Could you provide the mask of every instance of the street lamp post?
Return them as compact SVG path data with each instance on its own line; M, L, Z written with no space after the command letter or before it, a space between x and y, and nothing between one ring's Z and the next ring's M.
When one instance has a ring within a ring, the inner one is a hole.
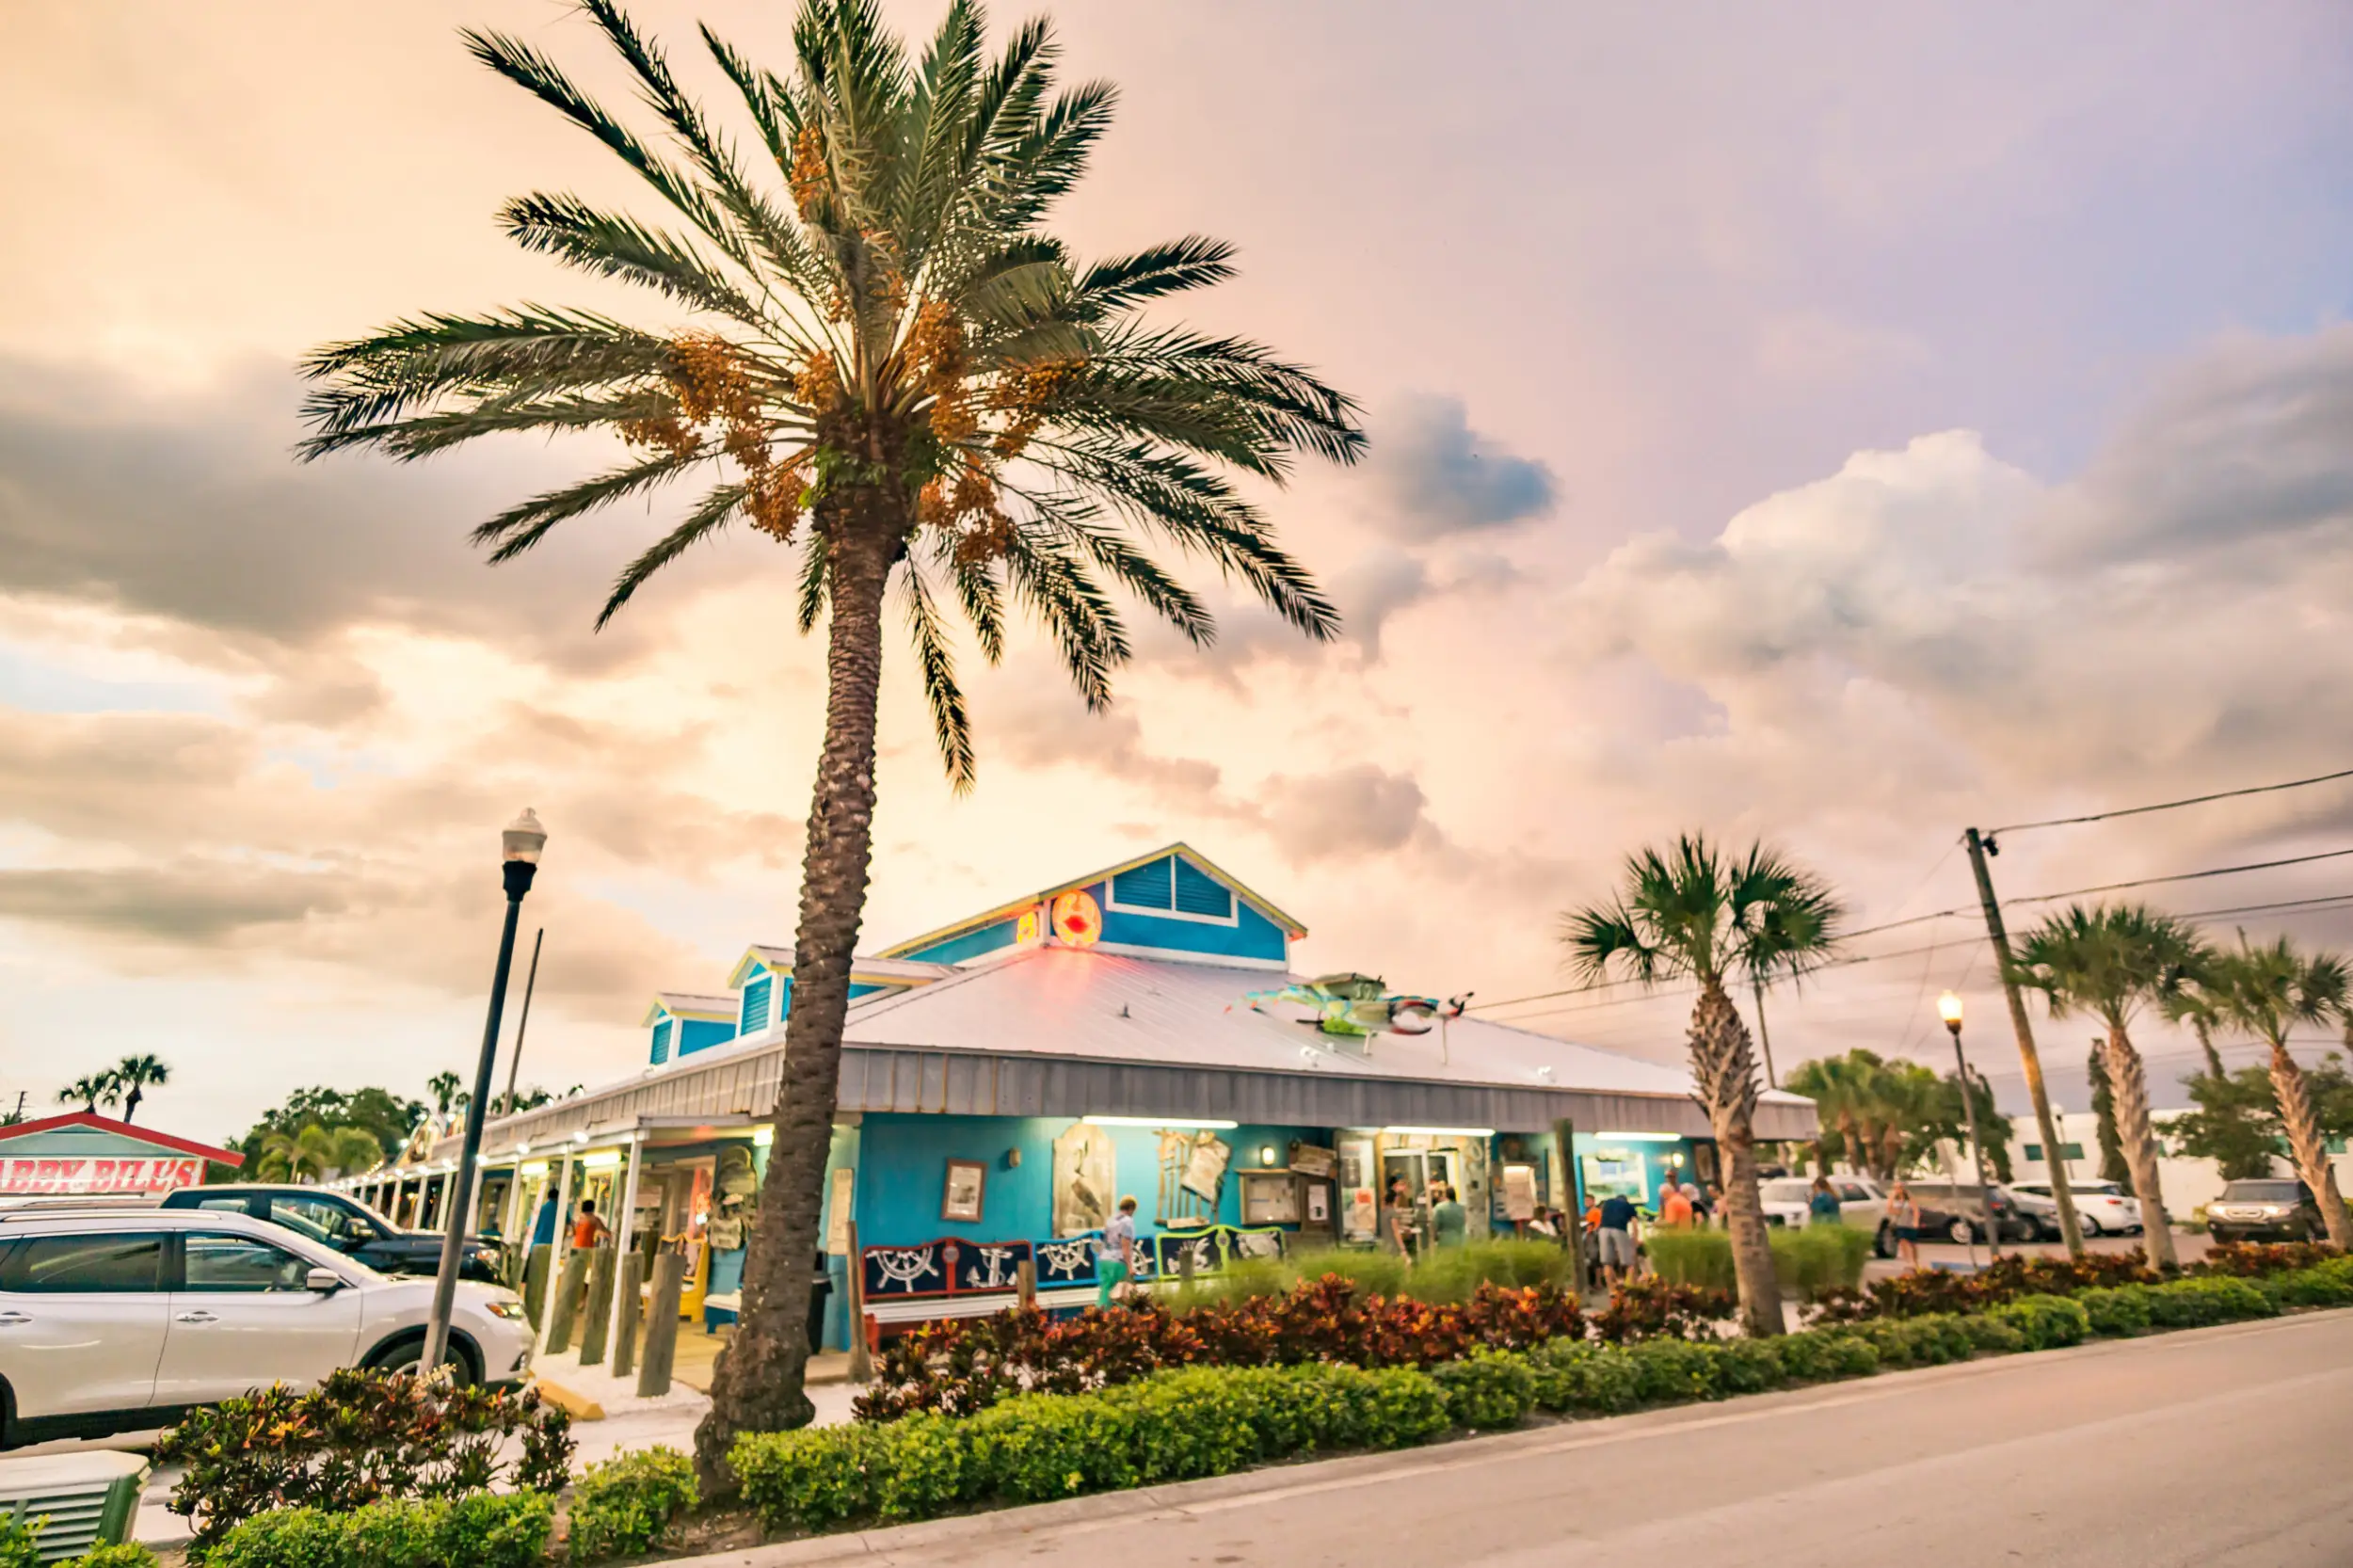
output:
M1998 1222L1985 1160L1984 1145L1980 1138L1969 1076L1961 1043L1963 1003L1957 994L1948 990L1940 997L1939 1013L1954 1041L1959 1081L1985 1214L1989 1257L1998 1257Z
M530 889L547 836L535 813L527 808L503 833L503 878L507 904L473 1089L468 1103L460 1160L454 1180L422 1364L428 1372L443 1365L462 1250L483 1131L491 1093L497 1045L522 899Z

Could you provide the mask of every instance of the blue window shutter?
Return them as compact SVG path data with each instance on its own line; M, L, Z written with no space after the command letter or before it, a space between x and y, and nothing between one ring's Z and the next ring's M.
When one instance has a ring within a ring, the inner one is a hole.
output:
M763 971L745 984L742 1000L742 1018L740 1033L747 1036L760 1032L769 1026L773 974Z
M1174 906L1178 912L1225 920L1234 917L1234 901L1231 889L1186 861L1178 858L1175 863Z
M665 1016L653 1026L651 1037L652 1042L651 1062L655 1064L661 1064L669 1059L674 1020Z
M1112 882L1112 902L1133 908L1167 909L1172 907L1171 882L1171 860L1165 858L1118 874Z

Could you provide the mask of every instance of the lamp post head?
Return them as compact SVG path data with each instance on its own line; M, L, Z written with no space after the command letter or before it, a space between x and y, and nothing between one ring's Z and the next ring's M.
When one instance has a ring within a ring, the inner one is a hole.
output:
M1958 1036L1961 1030L1963 1015L1963 1001L1955 992L1947 990L1939 998L1938 1008L1939 1014L1949 1032Z
M506 826L503 833L503 858L509 861L518 861L536 865L548 835L534 811L527 807L515 821Z

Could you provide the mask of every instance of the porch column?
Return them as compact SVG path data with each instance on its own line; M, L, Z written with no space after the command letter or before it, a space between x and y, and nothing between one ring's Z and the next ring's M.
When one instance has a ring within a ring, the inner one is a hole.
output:
M566 1221L574 1165L573 1145L568 1143L558 1177L554 1211L554 1229L548 1274L550 1296L548 1306L543 1310L537 1341L537 1351L544 1353L547 1344L547 1329L556 1317L553 1303L568 1244L569 1227Z
M520 1223L524 1181L523 1169L526 1162L520 1153L516 1159L502 1231L508 1244L520 1246L521 1250L520 1256L527 1257L529 1243L528 1237L519 1239L518 1226Z
M619 1210L612 1223L615 1244L616 1281L626 1282L630 1277L619 1271L620 1261L629 1256L642 1164L645 1134L642 1128L632 1135L619 1203ZM625 1300L622 1290L616 1288L614 1300L614 1316L609 1342L620 1343L622 1314L637 1307L635 1300Z

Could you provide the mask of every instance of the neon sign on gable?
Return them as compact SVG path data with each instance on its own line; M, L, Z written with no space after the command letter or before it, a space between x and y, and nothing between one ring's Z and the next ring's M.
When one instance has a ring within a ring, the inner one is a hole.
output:
M1102 919L1099 907L1091 894L1083 890L1072 890L1057 895L1051 905L1052 923L1055 936L1069 946L1089 946L1100 939L1102 932Z

